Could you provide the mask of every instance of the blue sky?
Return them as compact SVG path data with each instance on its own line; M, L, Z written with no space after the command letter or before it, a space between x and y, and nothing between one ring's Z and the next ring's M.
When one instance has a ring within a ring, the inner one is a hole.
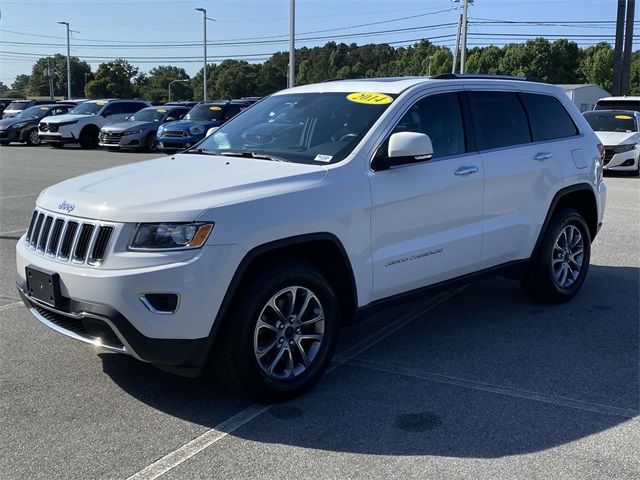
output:
M251 61L261 61L266 54L287 50L289 0L110 0L3 0L0 4L0 80L9 86L17 74L28 73L37 57L66 52L65 29L56 21L68 21L75 32L72 37L72 54L88 60L94 70L103 59L125 57L145 72L157 64L171 64L184 67L191 76L201 68L202 14L193 9L203 6L216 21L207 23L209 42L243 44L208 46L208 53L215 63L222 57L245 58ZM450 0L296 0L297 35L301 38L297 47L321 45L330 40L359 43L395 42L396 46L413 43L416 39L427 38L438 44L450 46L454 43L455 24L461 10ZM534 25L482 24L477 22L492 20L538 22L615 21L617 3L613 0L476 0L470 8L469 45L503 44L510 41L525 41L528 35L547 36L551 39L566 35L583 35L572 39L584 46L603 40L612 41L614 33L613 24L584 25L572 24L550 26ZM166 46L180 43L197 43L193 46ZM404 28L398 32L371 33ZM366 32L367 36L343 37ZM114 45L106 48L100 44ZM511 34L523 35L515 38Z

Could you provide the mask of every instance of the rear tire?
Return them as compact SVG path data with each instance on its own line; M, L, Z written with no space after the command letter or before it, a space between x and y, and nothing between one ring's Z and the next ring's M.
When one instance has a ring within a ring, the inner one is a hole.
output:
M304 392L317 382L328 366L336 347L340 322L339 304L334 291L326 279L315 266L306 262L290 259L283 259L276 264L267 265L240 285L238 292L225 319L225 323L214 351L213 366L217 375L227 386L244 391L263 401L277 402L292 398Z
M41 140L38 135L38 131L37 127L34 127L27 132L26 139L26 143L30 146L36 146L41 144Z
M568 208L562 210L554 215L545 233L540 246L533 256L527 271L520 281L522 287L531 297L539 302L553 304L561 303L571 300L579 291L587 275L590 261L591 239L589 229L582 215L576 209Z
M96 127L91 125L83 128L79 136L79 143L82 149L92 149L97 147L99 141L98 137L99 133L99 129Z

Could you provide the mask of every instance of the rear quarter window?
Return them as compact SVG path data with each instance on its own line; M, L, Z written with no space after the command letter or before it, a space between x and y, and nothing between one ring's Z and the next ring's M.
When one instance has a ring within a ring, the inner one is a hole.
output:
M522 99L529 116L533 141L543 141L564 138L574 136L579 133L577 128L571 117L559 100L552 96L543 94L523 93Z
M476 91L469 94L470 104L479 150L485 150L523 144L529 143L531 140L527 115L516 92Z

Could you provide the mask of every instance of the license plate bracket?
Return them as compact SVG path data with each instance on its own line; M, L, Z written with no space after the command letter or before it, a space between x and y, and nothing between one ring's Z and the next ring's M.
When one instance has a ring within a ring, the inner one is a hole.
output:
M31 266L25 267L27 283L27 295L32 298L53 307L59 307L61 296L59 274L52 272L35 268Z

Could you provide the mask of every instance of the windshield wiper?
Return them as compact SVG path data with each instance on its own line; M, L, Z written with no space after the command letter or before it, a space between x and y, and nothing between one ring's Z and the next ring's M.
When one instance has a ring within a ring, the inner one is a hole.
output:
M220 155L227 156L239 157L248 158L263 159L280 162L289 162L289 160L276 156L262 153L247 151L224 151L219 153Z

